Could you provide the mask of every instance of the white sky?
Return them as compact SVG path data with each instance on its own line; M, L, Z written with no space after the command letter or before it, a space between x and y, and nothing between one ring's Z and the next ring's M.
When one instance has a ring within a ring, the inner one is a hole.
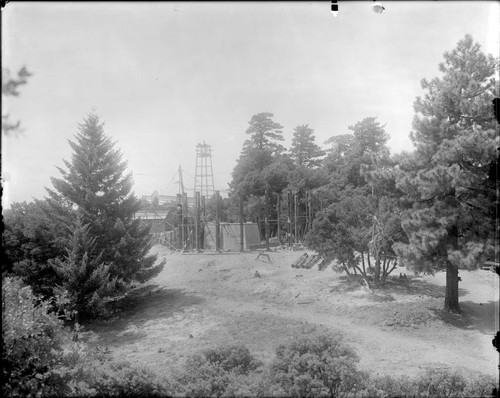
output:
M34 74L17 98L3 98L3 106L15 120L20 119L25 130L20 137L2 137L2 176L5 180L2 201L4 208L14 202L47 196L44 186L51 187L50 176L60 177L55 166L63 166L62 159L70 160L71 151L67 142L77 131L77 124L94 108L105 123L105 132L116 141L134 175L134 191L139 197L157 190L163 194L176 194L178 189L176 173L179 165L185 170L184 181L189 193L193 190L197 144L204 141L212 146L215 188L225 192L244 141L249 121L254 113L274 112L274 120L284 126L285 144L289 147L294 127L304 123L315 129L318 145L333 135L348 133L347 127L368 116L376 116L391 136L390 145L393 152L411 148L409 137L415 97L424 94L420 87L421 78L435 78L444 52L451 51L467 32L489 53L499 57L499 3L495 1L442 1L382 2L387 10L382 14L373 13L371 0L357 2L339 1L339 14L336 19L330 12L330 2L50 2L10 2L2 12L2 66L17 71L23 64Z

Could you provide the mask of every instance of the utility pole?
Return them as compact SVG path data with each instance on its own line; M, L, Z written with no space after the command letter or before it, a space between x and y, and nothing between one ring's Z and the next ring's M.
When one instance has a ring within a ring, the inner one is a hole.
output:
M183 180L182 171L181 165L180 164L178 169L179 181L179 194L183 195L185 191L184 188Z

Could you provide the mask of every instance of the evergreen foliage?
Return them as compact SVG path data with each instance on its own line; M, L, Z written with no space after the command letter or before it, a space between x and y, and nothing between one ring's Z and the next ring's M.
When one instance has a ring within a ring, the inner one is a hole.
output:
M89 225L84 225L78 220L64 260L57 258L50 262L62 282L55 291L59 296L66 296L69 305L65 309L69 311L76 311L84 317L105 314L104 305L107 298L117 293L116 278L112 278L110 274L110 264L102 262L103 252L96 253L96 238L89 236Z
M498 61L482 53L480 46L467 34L452 52L444 54L445 62L438 66L444 76L430 80L422 80L422 88L427 91L424 98L417 98L414 105L416 113L411 136L416 148L414 156L401 164L396 176L397 187L405 194L405 205L410 208L404 214L403 226L410 243L397 243L394 248L406 265L418 271L425 270L429 272L436 268L446 268L447 274L445 309L452 312L460 312L458 300L458 268L476 268L493 251L495 232L495 202L497 193L494 184L488 177L490 163L495 161L499 144L498 125L491 108L491 101L498 93L498 86L494 76L498 69Z
M88 225L88 237L92 239L93 251L99 258L99 263L108 264L110 277L116 280L116 288L124 288L131 282L144 282L157 275L163 269L163 263L155 265L156 256L147 255L152 244L148 228L141 225L140 219L134 219L134 214L140 207L140 202L132 192L132 174L125 174L127 163L123 161L121 152L114 148L115 144L104 134L103 125L95 114L89 114L80 125L74 141L69 141L73 151L71 162L64 161L67 170L58 168L63 178L51 178L55 190L47 189L52 205L65 200L78 210L82 225Z
M290 154L292 159L297 166L315 167L320 165L321 161L319 158L323 156L325 153L315 142L314 130L306 124L295 127L292 140L292 146L290 150Z
M250 138L245 141L243 148L243 153L245 154L254 149L261 150L268 150L273 156L281 153L284 151L284 147L276 141L284 141L282 130L284 127L272 120L273 114L268 112L263 112L253 116L249 122L249 126L245 133L250 135Z
M111 360L109 353L97 348L92 348L83 342L74 342L70 332L50 309L50 303L35 296L30 287L23 285L19 279L7 277L2 280L2 397L39 397L44 396L63 397L67 396L80 397L109 397L113 396L126 397L169 397L170 384L164 378L148 369L131 366L129 362Z
M368 285L372 281L377 285L384 282L394 268L395 253L392 248L394 242L405 239L400 223L400 214L398 210L397 195L392 168L394 163L390 158L387 143L389 137L376 118L368 117L350 127L354 134L331 137L327 142L332 145L324 167L330 174L330 183L318 189L330 204L323 210L317 213L311 230L306 236L306 245L324 256L329 260L335 260L337 269L348 273L361 274Z
M262 173L265 168L270 166L279 155L283 153L284 149L277 141L283 141L282 130L282 126L272 120L273 114L264 112L254 115L250 121L246 132L251 137L245 141L240 157L232 173L232 179L230 186L232 194L248 196L249 194L258 195L263 195L266 188Z
M52 259L63 257L71 235L73 212L66 207L66 216L60 217L45 200L37 200L33 202L12 203L11 208L4 211L4 230L2 234L2 251L5 257L2 263L2 273L21 277L26 284L32 286L34 293L47 299L53 295L53 287L61 281L48 262Z
M375 117L367 117L354 125L347 127L354 133L331 137L327 142L332 145L328 155L325 160L324 165L331 177L330 185L327 189L331 191L340 191L348 187L367 187L367 182L361 170L363 164L379 167L388 161L389 157L389 150L387 146L388 135Z
M53 378L49 372L61 364L64 344L70 340L65 332L61 322L56 315L48 313L49 307L48 302L41 301L36 305L37 298L33 293L30 287L23 285L20 279L7 277L2 279L2 396L34 396L54 394L49 379Z

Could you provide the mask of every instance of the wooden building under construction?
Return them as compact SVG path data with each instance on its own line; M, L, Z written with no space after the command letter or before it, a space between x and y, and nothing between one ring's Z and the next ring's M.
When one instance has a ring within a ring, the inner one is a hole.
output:
M241 223L220 223L220 249L224 251L241 251ZM258 224L254 223L243 223L243 250L249 250L254 246L260 245L261 242ZM204 230L204 250L216 250L216 223L206 223Z

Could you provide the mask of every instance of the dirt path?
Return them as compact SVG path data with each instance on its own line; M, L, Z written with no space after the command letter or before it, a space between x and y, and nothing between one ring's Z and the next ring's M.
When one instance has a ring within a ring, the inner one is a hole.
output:
M158 245L154 250L167 261L164 271L147 285L138 289L128 301L118 319L86 326L96 333L94 342L108 346L118 357L162 369L167 373L189 355L201 349L221 344L243 344L264 361L271 358L277 345L297 334L316 333L325 330L340 331L359 354L361 367L379 374L411 375L427 368L450 367L497 375L498 357L490 342L498 326L498 277L485 271L461 272L461 304L464 316L451 315L441 312L444 294L444 274L413 278L408 287L394 281L388 288L374 294L329 269L321 272L316 268L308 270L289 267L303 252L281 251L270 253L272 263L256 260L257 253L185 255L170 252Z

